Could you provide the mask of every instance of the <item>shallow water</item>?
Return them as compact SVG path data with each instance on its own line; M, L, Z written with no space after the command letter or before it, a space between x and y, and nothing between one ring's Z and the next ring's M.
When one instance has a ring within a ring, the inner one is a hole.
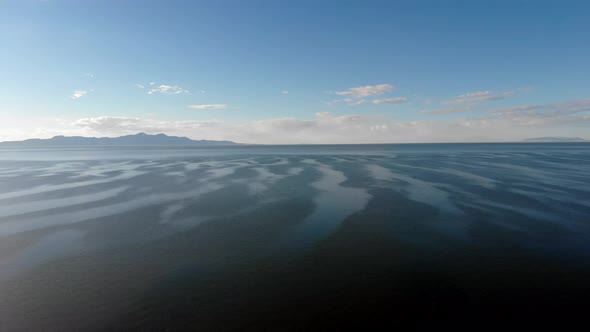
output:
M443 315L460 309L475 314L494 311L518 315L523 307L556 313L576 311L572 304L590 290L590 161L590 144L418 144L410 145L318 146L253 146L214 148L174 148L0 149L0 330L186 330L278 329L291 330L345 326L350 322L403 320L422 315Z

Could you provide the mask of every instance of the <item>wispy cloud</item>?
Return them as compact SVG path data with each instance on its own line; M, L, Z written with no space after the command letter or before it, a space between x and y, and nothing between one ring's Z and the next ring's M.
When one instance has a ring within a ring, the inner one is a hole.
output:
M344 96L345 98L333 100L325 103L328 105L333 105L339 103L345 103L351 106L356 106L368 103L379 104L395 104L407 102L407 97L402 97L388 98L374 99L375 97L386 93L395 90L396 86L389 84L380 84L376 85L371 85L355 87L347 89L348 90L333 92L337 95Z
M227 104L200 104L198 105L189 105L188 108L196 110L216 110L229 108Z
M368 101L366 99L362 99L355 101L352 100L354 99L348 98L344 101L348 102L348 105L352 106L356 106L367 103Z
M375 104L395 104L404 103L408 101L409 100L405 97L397 97L393 98L386 98L378 99L371 101Z
M159 86L148 91L148 94L152 94L157 93L173 95L180 94L190 93L189 91L181 87L177 86L163 85L159 85ZM152 81L149 85L154 85Z
M459 96L454 99L450 100L443 101L442 104L452 105L459 104L468 103L472 103L496 100L500 100L505 99L511 97L514 93L514 91L477 91L475 92L467 93Z
M282 89L281 94L289 94L289 91L285 90L283 90Z
M396 87L390 84L381 84L377 85L372 85L362 86L350 88L344 91L335 92L335 94L343 96L349 96L353 98L362 98L382 94L386 92L394 90Z
M75 90L72 95L71 98L74 99L78 99L88 94L88 91L84 90Z
M429 110L421 111L420 113L435 115L447 114L454 113L470 111L476 109L476 105L465 105L467 106L454 107L441 109Z
M153 133L163 132L171 135L186 136L198 139L226 139L246 143L284 143L288 144L307 143L381 143L404 142L454 142L477 141L516 141L529 137L546 136L548 132L556 136L573 136L588 137L586 128L590 123L590 116L580 114L572 118L568 116L541 121L532 121L528 119L515 119L499 115L454 118L447 121L425 120L401 121L393 121L384 116L374 115L339 115L329 112L320 112L311 119L301 119L290 117L241 122L205 121L165 121L149 119L117 117L104 117L80 119L73 125L86 135L99 136L120 135L140 132ZM574 127L562 127L565 122L578 124Z
M494 110L492 113L496 115L513 118L535 117L536 118L547 118L567 116L582 113L590 112L590 99L581 99L577 100L574 100L557 103L536 105L523 105L514 107L510 107Z
M0 139L13 138L48 137L59 134L90 136L116 136L140 132L153 133L163 133L200 139L224 139L247 143L294 143L373 143L418 142L515 141L530 137L547 136L577 136L589 139L588 129L590 124L590 99L581 99L541 105L527 105L499 109L483 115L455 117L443 121L431 119L400 121L381 115L340 115L329 112L316 113L311 119L300 119L292 117L270 118L253 121L232 122L216 121L197 121L193 120L173 121L139 118L106 116L80 119L63 125L57 123L51 124L46 122L29 126L29 119L23 119L23 128L14 127L13 132L1 132ZM0 123L9 118L0 114Z
M135 84L136 87L142 89L144 89L146 87L142 84Z

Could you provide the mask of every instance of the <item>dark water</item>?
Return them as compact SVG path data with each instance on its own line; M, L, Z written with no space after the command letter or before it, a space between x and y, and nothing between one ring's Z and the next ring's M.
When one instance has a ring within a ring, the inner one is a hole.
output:
M482 324L503 322L512 317L528 323L554 318L566 322L586 313L590 287L590 144L428 144L418 145L308 146L266 146L227 148L176 148L0 149L0 331L135 330L188 330L211 331L238 330L321 330L351 327L365 330L385 323L391 328L410 323L414 327L443 323L464 324L475 318Z

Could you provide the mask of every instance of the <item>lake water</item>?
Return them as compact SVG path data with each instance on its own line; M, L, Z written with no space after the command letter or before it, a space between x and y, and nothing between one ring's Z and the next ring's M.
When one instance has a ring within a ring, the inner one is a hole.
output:
M429 320L452 320L457 314L475 317L537 317L549 313L558 317L577 313L590 290L590 144L437 144L391 145L188 147L53 148L29 149L0 148L0 331L129 330L318 330L385 323L394 326L406 321L419 326Z

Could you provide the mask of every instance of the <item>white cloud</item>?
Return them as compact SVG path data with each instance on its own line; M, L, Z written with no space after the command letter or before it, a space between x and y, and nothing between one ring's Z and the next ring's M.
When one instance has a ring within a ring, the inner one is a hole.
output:
M384 119L379 117L371 116L340 116L326 112L317 114L313 120L306 120L294 118L277 118L237 123L232 123L216 121L162 121L150 119L119 117L100 117L80 119L74 122L75 126L85 129L89 135L104 136L115 136L139 132L154 133L162 132L173 135L186 136L198 139L229 139L237 142L254 143L310 143L367 142L373 142L376 138L366 134L377 128L382 128ZM377 140L383 142L383 139Z
M186 136L195 139L204 139L231 140L237 142L267 144L330 143L385 143L436 142L493 141L515 141L530 137L553 135L589 137L585 128L590 124L590 117L576 119L577 129L565 126L563 122L544 122L518 121L500 116L482 117L467 117L447 120L394 121L383 116L367 115L338 115L327 112L320 112L313 119L277 118L237 123L217 121L162 121L150 119L115 117L104 117L80 119L74 125L85 131L86 135L99 136L115 136L140 132L144 132L153 134L163 132L170 135Z
M83 74L83 77L93 78L96 76L92 73L87 73Z
M201 110L220 109L224 109L228 108L228 105L224 104L201 104L199 105L190 105L187 107L193 109L197 110Z
M338 91L334 93L347 98L333 100L330 102L326 102L326 104L331 106L338 103L345 103L351 106L356 106L368 103L379 104L394 104L407 102L407 98L403 97L372 99L376 96L383 94L396 89L396 87L390 84L381 84L377 85L372 85L350 88L344 91Z
M238 142L266 144L331 143L383 143L436 142L501 141L517 141L528 137L545 136L578 136L588 138L587 128L590 124L590 99L553 104L530 106L499 110L486 116L457 118L445 120L431 120L397 121L381 115L337 115L330 112L318 112L312 119L282 118L275 118L237 123L218 121L161 121L149 119L104 117L81 119L76 122L77 126L97 136L106 135L119 135L139 132L156 133L162 132L173 135L185 136L197 139L226 139ZM544 114L537 114L515 117L513 112L529 112L534 109L547 111L561 109L559 115L548 117Z
M498 91L500 92L492 91L477 91L475 92L467 93L459 96L452 100L443 101L442 104L454 105L455 104L471 103L488 101L505 99L512 96L514 93L514 91Z
M103 116L64 121L23 118L19 120L13 115L0 115L0 139L22 139L34 137L44 138L59 134L89 136L117 136L142 132L153 134L162 133L199 139L231 140L236 142L269 144L326 143L391 143L436 142L497 141L517 141L528 137L551 136L577 136L589 139L590 115L590 98L543 105L527 105L499 109L482 116L466 116L454 118L405 121L382 115L340 115L328 112L321 112L308 119L288 117L239 122L209 121L173 121L142 118Z
M173 95L177 94L190 93L189 91L185 89L178 86L163 85L159 85L159 86L148 91L148 94L160 93ZM153 82L149 84L154 86Z
M144 89L146 87L142 84L135 84L135 86L141 89Z
M281 94L289 94L289 91L285 90L283 90L282 89Z
M74 99L78 99L88 94L88 91L84 90L75 90L72 95L71 98Z
M102 117L86 118L80 119L74 122L74 125L81 127L88 128L98 132L110 133L113 132L124 132L128 131L124 128L128 128L134 131L136 128L141 127L143 123L151 123L155 122L151 120L149 121L143 120L139 118L119 117L104 116Z
M405 97L396 97L394 98L388 98L378 99L371 101L375 104L385 104L383 103L390 104L395 104L404 103L408 101L409 100Z
M356 87L350 88L344 91L334 92L338 95L345 96L349 96L353 98L362 98L382 94L386 92L394 90L396 87L390 84L381 84L377 85L372 85Z

